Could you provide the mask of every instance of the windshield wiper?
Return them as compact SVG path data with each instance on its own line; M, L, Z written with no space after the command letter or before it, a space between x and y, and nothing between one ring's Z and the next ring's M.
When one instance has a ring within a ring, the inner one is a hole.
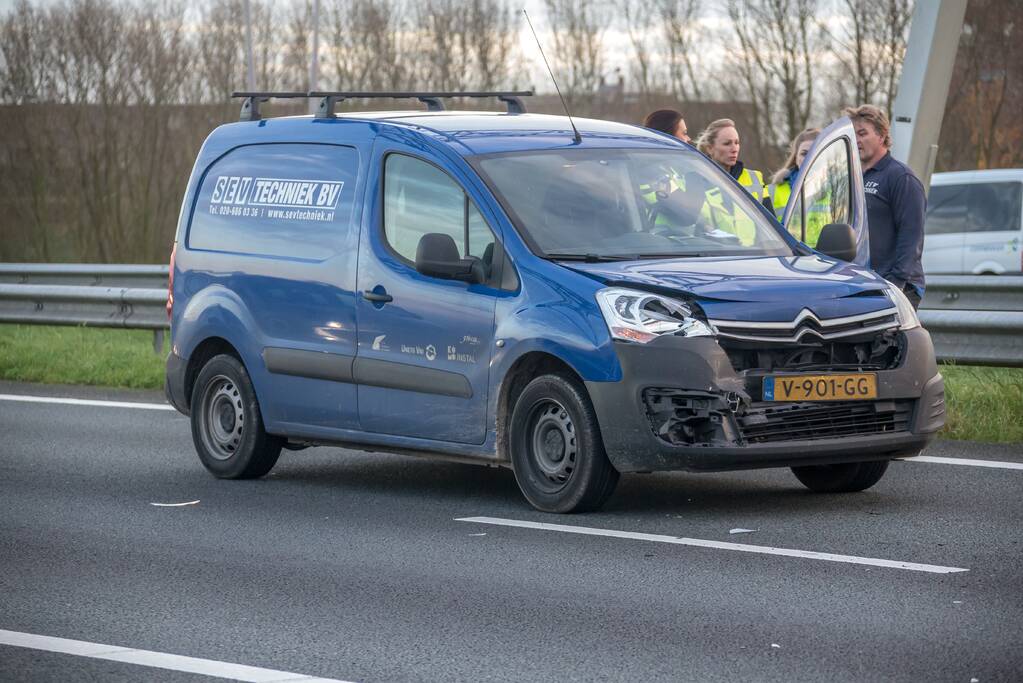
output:
M589 253L590 254L568 253L547 253L545 258L556 260L579 261L590 263L595 263L613 261L622 261L635 260L636 256L626 255L605 255Z

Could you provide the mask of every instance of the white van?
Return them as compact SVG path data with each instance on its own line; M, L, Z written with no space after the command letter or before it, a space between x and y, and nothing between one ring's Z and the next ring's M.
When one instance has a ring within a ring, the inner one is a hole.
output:
M923 255L923 267L926 274L1020 274L1023 265L1023 169L994 169L959 172L937 173L932 176L925 227L926 234Z

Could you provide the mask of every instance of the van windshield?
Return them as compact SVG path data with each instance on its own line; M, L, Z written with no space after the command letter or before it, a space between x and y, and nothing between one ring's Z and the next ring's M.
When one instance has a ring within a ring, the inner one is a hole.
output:
M476 158L473 162L524 236L549 258L604 260L738 255L761 256L793 255L793 250L745 192L733 185L702 155L690 150L572 149L493 154Z

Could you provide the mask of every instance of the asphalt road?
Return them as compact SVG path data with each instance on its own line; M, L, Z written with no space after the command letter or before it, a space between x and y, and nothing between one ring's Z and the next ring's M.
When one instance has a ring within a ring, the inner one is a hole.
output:
M0 401L0 630L98 643L352 681L655 680L1020 681L1023 677L1023 470L896 461L880 484L862 494L809 494L786 469L711 475L666 474L626 476L603 513L557 517L533 511L519 495L511 471L325 448L284 454L270 477L253 482L218 481L205 472L194 453L187 419L172 411ZM201 681L207 676L0 644L0 681ZM613 537L456 521L479 516L938 565L969 570L941 573ZM1023 447L939 442L926 455L1023 463ZM156 402L159 394L0 384L0 393ZM153 505L198 501L182 508Z

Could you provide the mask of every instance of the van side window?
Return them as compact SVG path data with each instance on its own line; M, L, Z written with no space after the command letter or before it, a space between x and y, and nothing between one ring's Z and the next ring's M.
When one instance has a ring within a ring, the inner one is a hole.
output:
M209 167L199 188L187 236L187 245L191 249L308 260L323 260L354 247L357 234L350 225L360 158L354 148L341 145L274 143L239 147L229 152Z
M805 227L801 221L797 223L802 233L801 241L812 247L816 247L821 233L825 226L832 223L852 224L849 160L851 153L845 139L838 139L827 146L815 159L812 166L806 174L800 199L805 203ZM804 205L797 205L795 209L802 209ZM794 227L790 224L790 233Z
M384 234L388 244L402 257L414 263L419 240L427 233L444 233L452 237L463 256L475 256L490 264L495 236L475 206L462 189L450 176L433 165L415 158L399 154L391 154L386 158L384 176Z
M936 185L931 188L928 199L928 208L925 223L925 234L945 234L965 232L967 228L971 185Z
M928 208L925 230L926 234L942 234L971 232L1020 231L1021 201L1023 197L1023 184L1014 182L933 185L928 200Z
M1020 229L1022 184L1018 182L1001 182L997 183L981 183L973 185L973 194L970 213L969 231L976 232L1009 231L1018 232Z

